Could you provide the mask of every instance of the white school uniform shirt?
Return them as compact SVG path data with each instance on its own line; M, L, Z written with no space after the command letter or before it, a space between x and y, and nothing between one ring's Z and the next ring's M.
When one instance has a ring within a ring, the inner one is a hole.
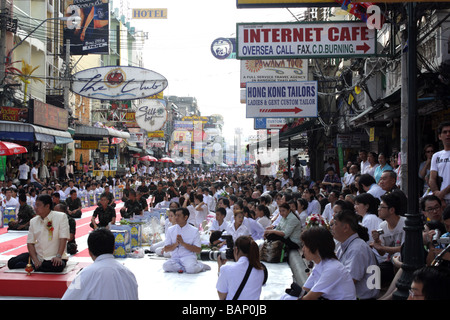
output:
M228 226L228 228L226 230L226 234L231 235L232 235L233 240L234 242L241 236L249 236L251 235L250 231L244 224L244 223L239 226L237 230L235 229L235 225L234 223L230 223Z
M220 268L219 277L217 281L216 288L220 293L227 293L226 300L232 300L241 283L249 265L249 261L247 257L243 256L235 263L228 263ZM238 299L239 300L259 300L264 279L264 271L252 268L248 279Z
M120 262L116 260L112 254L102 254L90 265L84 268L71 283L61 300L138 300L138 285L134 274Z
M243 224L246 226L250 233L253 240L258 240L263 239L265 228L263 228L261 224L260 224L255 220L251 218L244 217L244 219Z
M212 231L223 231L227 229L229 224L229 223L224 220L222 224L220 226L216 219L213 219L212 222L210 229Z
M326 205L322 214L322 216L328 223L332 220L334 212L333 213L333 209L331 203L326 204Z
M303 286L313 292L319 292L323 293L322 297L331 300L356 300L356 291L355 286L348 270L344 266L343 264L336 259L326 259L321 261L315 265L310 275Z
M362 219L361 224L363 226L367 228L368 230L369 239L368 243L373 242L372 231L378 229L380 224L380 223L384 221L377 216L377 215L369 213L366 213Z
M255 220L265 229L271 225L271 220L266 216L262 216L264 217L258 218Z
M226 212L227 212L226 216L224 220L228 222L233 222L234 220L234 214L232 209L230 208L226 208Z
M377 199L381 200L381 196L385 194L387 192L380 187L380 186L375 183L376 184L372 184L367 192L368 193L369 193L376 198L379 198Z
M208 214L209 214L209 210L207 204L204 203L202 206L200 211L196 210L195 209L195 214L196 224L199 226L205 221Z
M168 229L165 241L165 246L171 245L176 242L177 235L182 235L183 241L189 244L197 247L201 247L201 243L200 236L199 232L197 228L187 223L185 226L181 227L178 224L170 227ZM190 256L196 257L196 253L193 252L186 249L184 246L178 245L172 252L171 259L178 259Z
M33 183L33 182L37 182L35 178L34 179L34 174L37 178L38 176L38 169L35 167L34 166L31 170L30 178L30 182Z
M321 207L319 201L315 199L312 200L312 201L308 203L308 207L307 210L308 216L312 214L321 214Z
M4 208L15 208L15 211L16 215L17 215L19 211L20 205L19 201L16 198L12 197L11 196L10 200L6 200L6 196L5 198L4 197L5 201L6 202L2 202L3 209Z

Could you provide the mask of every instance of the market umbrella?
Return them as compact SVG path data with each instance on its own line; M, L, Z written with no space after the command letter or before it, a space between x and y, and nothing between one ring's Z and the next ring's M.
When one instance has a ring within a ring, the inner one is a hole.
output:
M164 158L162 158L158 161L161 162L170 163L174 163L175 161L173 159L166 157Z
M147 155L145 156L143 156L139 158L140 161L144 161L157 162L158 160L157 158Z
M23 146L13 143L0 141L0 156L7 156L16 154L27 153L27 148L26 148Z

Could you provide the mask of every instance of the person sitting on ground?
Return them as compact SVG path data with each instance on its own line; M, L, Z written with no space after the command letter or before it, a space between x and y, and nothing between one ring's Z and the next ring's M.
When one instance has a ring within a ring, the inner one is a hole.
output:
M216 215L215 219L212 220L212 225L211 223L210 231L225 231L228 226L228 222L224 221L224 220L226 216L226 210L223 208L220 207L216 209Z
M67 242L67 253L72 255L77 253L78 252L77 248L76 239L75 234L76 236L76 223L75 219L71 217L68 213L67 206L63 203L59 203L54 205L54 211L64 212L67 216L69 224L69 233L70 235Z
M317 300L321 298L331 300L356 300L356 289L352 278L349 272L341 262L337 258L335 252L335 242L330 231L323 227L310 227L301 234L301 240L303 243L303 253L306 260L314 262L314 267L311 273L303 285L304 292L301 293L300 300Z
M368 229L369 237L369 243L373 241L372 235L372 231L377 230L379 226L382 221L378 216L378 208L380 201L368 193L363 193L355 197L355 202L354 207L356 214L362 217L361 224Z
M232 235L233 241L235 241L241 236L246 235L244 236L249 236L250 234L250 230L243 224L244 218L244 214L242 210L238 209L237 208L234 212L234 221L231 223L229 223L228 227L225 234L230 235Z
M89 253L94 263L82 269L71 283L61 299L64 300L138 300L138 284L136 278L132 272L120 262L115 259L113 255L115 246L115 238L112 232L104 228L98 228L90 233L87 241Z
M352 210L345 210L334 215L334 222L332 225L332 231L333 237L341 244L336 252L337 259L347 268L354 282L356 290L356 295L359 300L376 299L379 293L379 290L376 285L368 286L373 274L367 271L373 266L377 266L377 260L371 248L367 243L369 236L366 228L359 224L357 215Z
M113 193L110 192L110 186L107 184L105 184L104 191L101 195L100 198L103 194L104 195L108 198L108 205L114 208L116 207L115 199Z
M143 209L141 204L137 201L136 196L136 192L134 189L130 189L129 192L129 197L122 208L120 209L121 217L125 219L127 219L131 218L136 215L143 215Z
M27 240L27 246L28 252L19 255L8 260L8 269L24 269L30 260L35 271L46 272L62 272L66 265L68 258L66 250L67 241L70 236L69 231L69 225L66 213L54 211L52 200L50 195L41 195L37 198L35 206L36 216L31 220Z
M265 229L271 225L270 215L270 211L268 207L267 206L263 204L259 204L256 208L255 212L256 216L256 221Z
M108 227L109 224L114 225L116 221L116 212L113 207L109 205L109 198L104 193L100 198L98 207L95 210L91 218L91 225L90 223L91 228L95 229L103 227ZM98 218L98 223L97 221Z
M217 260L219 277L217 281L216 286L220 300L259 300L262 288L267 278L265 267L260 261L258 246L252 238L248 236L240 236L235 242L233 252L235 263L231 265L225 265L226 260L222 260L219 255ZM243 287L242 291L238 292L242 279L249 268L250 272L247 281Z
M82 212L82 206L80 198L77 197L77 190L74 189L70 191L70 195L65 201L66 206L67 204L68 209L68 213L71 217L76 218L81 218Z
M171 258L163 264L163 269L165 272L194 273L198 273L202 271L210 270L209 266L197 260L197 254L201 252L201 245L199 229L187 223L190 213L188 209L183 207L176 210L175 218L176 224L168 229L167 236L165 240L164 252L171 252Z
M282 217L279 224L273 229L268 228L264 232L264 236L268 241L272 241L281 240L287 246L289 250L298 249L301 247L301 243L300 238L302 228L300 220L290 209L289 205L286 203L280 204L279 210Z
M26 194L24 193L20 193L18 198L20 206L17 215L17 220L15 221L10 221L8 224L8 230L25 230L25 231L29 229L30 222L31 220L35 215L35 213L32 207L26 203L27 199Z

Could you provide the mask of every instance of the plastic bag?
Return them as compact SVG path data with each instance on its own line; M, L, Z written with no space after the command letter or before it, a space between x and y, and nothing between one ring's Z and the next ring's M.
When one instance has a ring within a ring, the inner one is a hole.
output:
M127 254L127 257L132 258L143 258L145 252L143 248L137 247L131 251L131 252Z

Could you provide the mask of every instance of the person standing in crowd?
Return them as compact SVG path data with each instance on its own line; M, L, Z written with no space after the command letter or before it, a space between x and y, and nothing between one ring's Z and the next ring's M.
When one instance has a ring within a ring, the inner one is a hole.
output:
M364 174L369 166L370 166L370 164L368 160L368 154L367 150L360 150L359 153L360 164L360 168L359 172L362 174Z
M138 284L135 275L125 266L114 258L115 239L112 232L104 228L98 228L90 233L87 241L89 253L94 263L82 269L71 283L61 299L63 300L138 300Z
M217 281L216 287L218 294L220 300L259 300L263 286L266 280L266 274L265 267L260 261L258 245L250 236L240 236L234 243L233 252L235 263L231 265L225 265L226 261L219 256L217 260L219 277ZM248 277L244 283L243 279L248 271ZM242 283L244 284L240 292L239 289Z
M432 144L428 144L424 147L423 152L423 160L425 161L422 161L419 167L419 171L418 175L419 177L423 182L423 193L426 193L429 188L428 182L430 174L431 162L432 157L434 153L434 147Z
M19 255L8 260L8 269L23 269L27 264L30 257L31 263L36 271L45 272L62 272L66 265L68 258L66 250L67 242L70 236L69 231L69 223L66 214L61 212L53 211L53 203L50 195L39 195L36 201L36 216L31 220L27 240L27 244L28 252Z
M374 173L374 177L376 181L376 183L378 183L383 172L387 170L393 170L393 169L387 162L387 158L385 154L383 153L379 153L378 157L378 161L379 165L378 166L377 165Z
M28 176L30 172L30 168L27 164L27 162L24 158L23 160L22 158L20 166L18 168L18 174L19 172L18 178L22 186L26 184L28 179Z
M38 161L37 160L34 164L30 174L30 183L34 185L35 189L39 190L39 191L43 189L43 183L38 177L38 171L40 166L40 162Z
M444 149L433 154L430 167L430 173L429 184L430 188L434 195L445 201L447 205L450 205L450 121L447 121L440 124L437 131L439 140L442 142Z

